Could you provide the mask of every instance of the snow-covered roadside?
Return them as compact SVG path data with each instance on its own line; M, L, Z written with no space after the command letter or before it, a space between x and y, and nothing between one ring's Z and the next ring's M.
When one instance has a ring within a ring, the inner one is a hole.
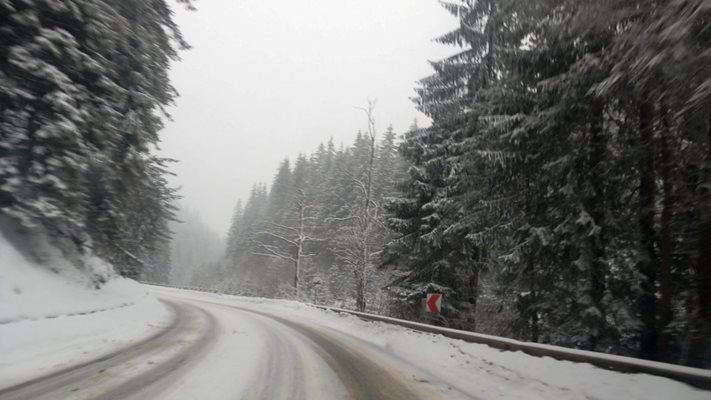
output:
M75 365L95 359L137 342L156 333L169 324L172 317L166 307L151 296L144 296L129 306L88 314L0 324L0 389L4 388Z
M88 271L81 271L65 260L57 250L49 248L54 253L45 265L40 265L26 258L15 249L11 243L0 234L0 325L21 320L51 318L66 315L76 315L127 306L146 295L146 291L134 281L117 277L112 271L110 266L95 257L89 257L86 261ZM98 290L92 287L90 276L94 275L109 280Z
M164 294L235 305L253 307L261 311L293 319L297 318L305 322L325 326L351 335L377 346L383 350L419 367L434 377L464 392L488 399L552 400L556 399L641 400L705 400L711 398L711 393L669 379L643 374L626 374L601 369L588 364L560 361L545 357L534 357L518 352L503 352L484 345L469 343L423 332L418 332L384 323L364 321L356 317L317 309L296 302L261 299L185 291L167 288L151 288L157 295Z
M47 267L38 265L23 257L5 238L0 235L0 355L0 389L111 353L118 348L130 345L154 334L169 324L172 318L172 313L141 285L131 280L113 277L99 290L90 287L87 282L77 278L81 274L63 265L59 273L50 271ZM58 258L57 263L68 263Z

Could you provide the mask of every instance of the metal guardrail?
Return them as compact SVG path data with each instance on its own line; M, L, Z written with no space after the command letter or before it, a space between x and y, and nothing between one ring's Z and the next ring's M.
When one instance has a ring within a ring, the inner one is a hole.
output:
M418 331L442 335L446 337L485 345L506 351L520 351L527 354L540 357L547 356L558 360L592 364L601 368L630 373L645 373L677 380L707 390L711 390L711 371L702 369L603 353L573 349L557 346L528 342L524 342L513 339L441 327L405 320L331 307L312 305L317 308L353 315L366 320L383 322L400 326Z
M592 364L600 368L629 373L644 373L668 378L683 382L702 389L711 390L711 370L695 368L628 357L529 342L524 342L513 339L447 328L389 317L332 307L310 304L306 304L313 307L334 312L353 315L367 321L375 321L387 323L418 331L441 335L449 338L462 340L468 342L482 344L505 351L519 351L534 356L543 357L547 356L558 360ZM145 282L140 282L145 284L205 292L226 294L215 289L191 287L183 287Z
M143 281L138 281L139 283L147 285L156 286L186 290L213 293L222 294L235 295L235 293L226 293L214 288L205 288L189 286L180 286L158 283Z

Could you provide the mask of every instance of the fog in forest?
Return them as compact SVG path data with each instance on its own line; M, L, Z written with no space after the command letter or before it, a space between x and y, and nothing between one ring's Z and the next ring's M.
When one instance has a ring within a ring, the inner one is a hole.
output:
M366 130L367 119L355 106L364 107L368 99L377 99L376 118L378 130L383 131L390 124L402 134L416 118L425 125L429 118L417 111L412 100L416 82L433 72L428 60L438 60L454 52L431 39L456 26L457 20L433 0L274 0L205 0L194 3L197 12L174 6L175 18L192 49L180 53L181 60L173 64L170 77L180 96L169 110L173 118L162 133L161 154L180 161L170 169L177 174L171 182L181 186L182 206L197 211L210 227L224 237L228 229L233 208L238 198L246 200L253 182L270 182L281 160L313 151L318 144L333 137L337 145L352 143L358 130Z

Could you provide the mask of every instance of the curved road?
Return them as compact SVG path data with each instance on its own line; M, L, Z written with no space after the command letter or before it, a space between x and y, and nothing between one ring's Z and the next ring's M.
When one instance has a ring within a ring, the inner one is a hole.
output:
M470 398L416 368L352 336L325 327L304 324L291 318L260 312L246 305L242 307L165 295L160 295L173 314L173 323L161 332L129 348L122 349L96 360L5 389L0 390L0 399L265 399L273 400L350 399L392 399L397 400Z

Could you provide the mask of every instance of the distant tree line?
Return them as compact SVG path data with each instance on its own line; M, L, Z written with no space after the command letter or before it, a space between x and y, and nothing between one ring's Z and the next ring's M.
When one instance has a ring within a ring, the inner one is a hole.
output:
M43 234L69 255L93 253L111 262L122 275L134 278L164 279L169 266L168 225L174 214L172 203L177 195L165 180L167 160L154 154L166 107L176 95L168 80L168 64L177 58L177 51L186 47L167 2L135 0L0 0L0 171L0 213L31 235ZM188 0L178 0L185 5L190 6Z
M406 165L397 150L395 133L391 127L379 138L372 123L367 132L359 132L352 146L336 148L332 140L322 145L310 156L300 155L294 162L283 160L268 190L265 184L255 185L247 201L236 205L227 238L225 260L211 269L205 269L194 278L197 284L218 285L224 289L248 295L288 297L365 309L384 309L384 294L381 288L387 274L377 268L381 251L391 235L385 224L386 216L383 206L387 197L395 194L395 182L404 179Z
M193 283L195 275L200 274L202 270L209 268L224 257L224 240L218 233L214 232L208 224L204 222L198 211L182 208L177 211L177 221L173 221L170 226L172 237L170 244L170 272L169 276L158 282L163 283L169 283L179 286L187 286Z

